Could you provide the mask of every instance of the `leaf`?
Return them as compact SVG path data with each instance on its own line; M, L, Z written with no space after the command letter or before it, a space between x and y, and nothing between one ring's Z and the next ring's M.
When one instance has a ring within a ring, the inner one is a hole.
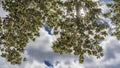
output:
M82 63L84 62L84 58L83 55L80 55L79 58L79 62Z

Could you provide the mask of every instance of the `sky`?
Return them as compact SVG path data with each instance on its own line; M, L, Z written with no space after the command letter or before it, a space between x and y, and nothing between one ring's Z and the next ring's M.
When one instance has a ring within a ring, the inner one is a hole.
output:
M119 59L120 53L120 41L117 40L116 37L108 36L101 44L102 48L103 46L104 56L102 58L98 59L95 58L97 57L85 55L84 58L85 56L85 62L83 64L79 64L78 57L78 56L71 55L65 54L61 55L57 53L54 52L51 47L52 47L52 41L53 43L56 39L56 36L52 35L48 35L50 34L44 30L46 29L42 28L40 28L39 33L40 31L40 37L37 37L35 41L33 41L29 40L29 44L28 42L26 49L25 47L25 52L23 56L25 56L27 59L28 60L24 62L20 65L12 65L4 59L5 58L0 57L0 68L119 68L120 66L120 57ZM5 17L7 13L0 7L0 16ZM107 7L103 5L102 8ZM107 10L103 10L104 13ZM106 20L108 20L107 18Z

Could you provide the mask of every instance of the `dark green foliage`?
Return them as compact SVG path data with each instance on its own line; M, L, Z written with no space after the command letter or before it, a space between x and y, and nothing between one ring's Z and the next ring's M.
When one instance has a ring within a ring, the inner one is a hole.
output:
M117 37L118 40L120 40L120 0L112 0L115 2L113 3L107 4L108 7L112 9L110 10L111 12L105 14L107 15L110 17L112 22L111 23L117 27L115 28L114 29L114 33L113 31L112 35ZM115 14L113 15L109 15L110 14Z
M62 4L66 7L67 13L67 15L63 16L65 20L61 22L62 24L58 25L61 27L62 31L59 33L61 33L61 37L53 44L53 47L54 51L60 53L60 54L65 53L69 53L74 52L74 55L78 55L80 56L79 60L81 64L84 60L84 59L83 55L86 54L93 55L97 57L97 58L101 58L99 57L103 56L103 52L101 51L103 51L101 46L99 46L99 42L104 39L107 34L105 30L107 27L103 24L97 23L99 19L98 15L101 14L101 11L98 7L97 9L97 4L96 2L88 1L78 1L73 0L69 1L69 0L65 2L65 5L64 3ZM80 13L79 15L79 11L82 7L85 11L89 10L87 11L85 16L82 16ZM73 10L75 10L77 15L72 14L74 13ZM69 17L70 16L72 17Z
M65 2L58 0L4 0L2 4L4 10L8 11L9 13L9 15L7 17L3 18L0 19L0 44L4 45L4 48L1 49L1 52L5 51L1 56L5 58L10 62L13 64L20 64L21 62L21 60L26 60L21 57L21 53L24 53L24 48L25 48L27 44L29 39L35 40L36 37L39 36L39 32L38 31L41 26L43 23L47 23L47 25L51 28L55 27L54 28L54 33L55 35L59 33L60 32L61 36L61 37L57 39L58 40L53 43L53 47L52 47L54 51L61 54L66 53L71 54L69 53L74 53L74 55L78 55L79 57L79 62L82 63L83 63L84 59L84 54L87 54L95 56L99 59L102 55L103 57L103 50L99 43L100 42L107 36L107 31L106 33L107 26L99 22L98 23L99 17L99 15L102 14L100 8L98 8L98 4L96 4L100 2L94 2L91 0L66 0ZM82 10L82 8L85 13L85 14L80 13L81 9ZM61 32L57 30L58 26L59 27L61 28ZM113 10L116 12L118 12L117 16L118 15L120 15L118 10ZM112 14L111 13L108 15L107 13L106 17ZM107 5L111 7L111 4ZM116 21L120 19L118 18L117 18ZM116 17L112 18L113 19ZM118 24L120 25L119 23L116 24Z

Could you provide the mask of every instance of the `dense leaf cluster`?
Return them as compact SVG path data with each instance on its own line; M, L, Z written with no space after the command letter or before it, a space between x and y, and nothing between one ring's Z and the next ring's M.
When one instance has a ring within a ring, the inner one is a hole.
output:
M112 35L118 37L116 38L120 40L120 34L119 36L120 32L120 0L113 0L113 3L110 3L106 5L110 8L110 12L108 12L104 14L105 16L106 17L111 19L111 23L116 27L114 29L113 27L113 31Z

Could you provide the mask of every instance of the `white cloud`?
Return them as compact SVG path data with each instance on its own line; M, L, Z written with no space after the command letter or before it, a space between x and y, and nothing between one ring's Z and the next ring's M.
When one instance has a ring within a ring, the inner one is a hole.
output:
M45 60L51 61L50 62L55 64L57 61L65 60L69 60L74 58L78 58L77 57L73 55L69 55L65 54L61 55L57 53L54 53L54 52L51 47L52 46L52 42L55 40L55 36L48 35L48 33L42 29L40 30L41 32L39 33L41 33L40 37L35 40L37 41L33 42L31 41L26 48L27 51L29 56L30 57L35 60L40 61L38 62L43 62Z
M119 52L120 52L119 48L120 50L120 42L114 37L109 37L101 44L103 47L104 51L104 55L101 59L97 59L94 57L89 58L91 57L88 58L93 60L91 61L93 62L88 63L86 59L86 62L84 63L84 67L87 68L119 68L120 64L119 66L120 61L119 56L120 56Z
M7 61L4 60L6 59L0 58L1 62L0 60L0 68L38 68L36 67L45 68L50 68L48 67L44 64L44 60L46 60L50 61L50 63L54 65L54 68L108 68L106 67L113 68L119 68L120 64L120 58L119 60L120 53L119 55L120 49L119 51L120 47L120 42L114 37L109 37L102 43L100 44L103 46L104 52L104 56L100 59L96 59L95 57L91 57L86 55L85 58L85 62L83 64L79 64L78 59L78 57L77 56L69 55L63 54L65 55L60 55L56 53L54 53L51 47L51 45L53 41L56 38L53 36L51 36L47 34L47 32L42 29L41 30L41 37L38 37L35 42L31 41L29 42L27 48L26 46L26 51L25 53L28 59L28 61L24 62L19 66L15 65L14 67L14 65L10 65Z
M34 60L32 63L29 63L29 62L25 64L24 68L41 68L46 67L47 68L45 65L45 64L38 62Z
M0 17L7 17L5 16L9 13L7 12L6 12L3 10L1 4L0 7Z
M49 35L44 31L42 30L41 34L42 33L43 33L40 38L36 39L36 41L31 43L27 50L28 50L28 53L29 57L32 57L32 59L38 61L38 63L42 63L45 60L47 60L51 62L54 66L54 68L101 68L112 67L110 68L117 66L119 66L115 68L119 68L120 58L119 60L120 53L119 55L120 49L119 51L120 47L119 44L120 46L120 44L118 40L117 41L115 37L109 37L103 42L100 44L103 46L104 52L104 56L100 59L96 59L95 57L91 57L86 55L85 62L83 64L79 64L78 59L78 57L77 56L69 55L60 55L56 53L53 52L51 48L51 43L52 41L51 42L48 40L52 40L52 38L53 37ZM57 65L56 62L59 61L59 62ZM40 41L41 38L41 43Z

